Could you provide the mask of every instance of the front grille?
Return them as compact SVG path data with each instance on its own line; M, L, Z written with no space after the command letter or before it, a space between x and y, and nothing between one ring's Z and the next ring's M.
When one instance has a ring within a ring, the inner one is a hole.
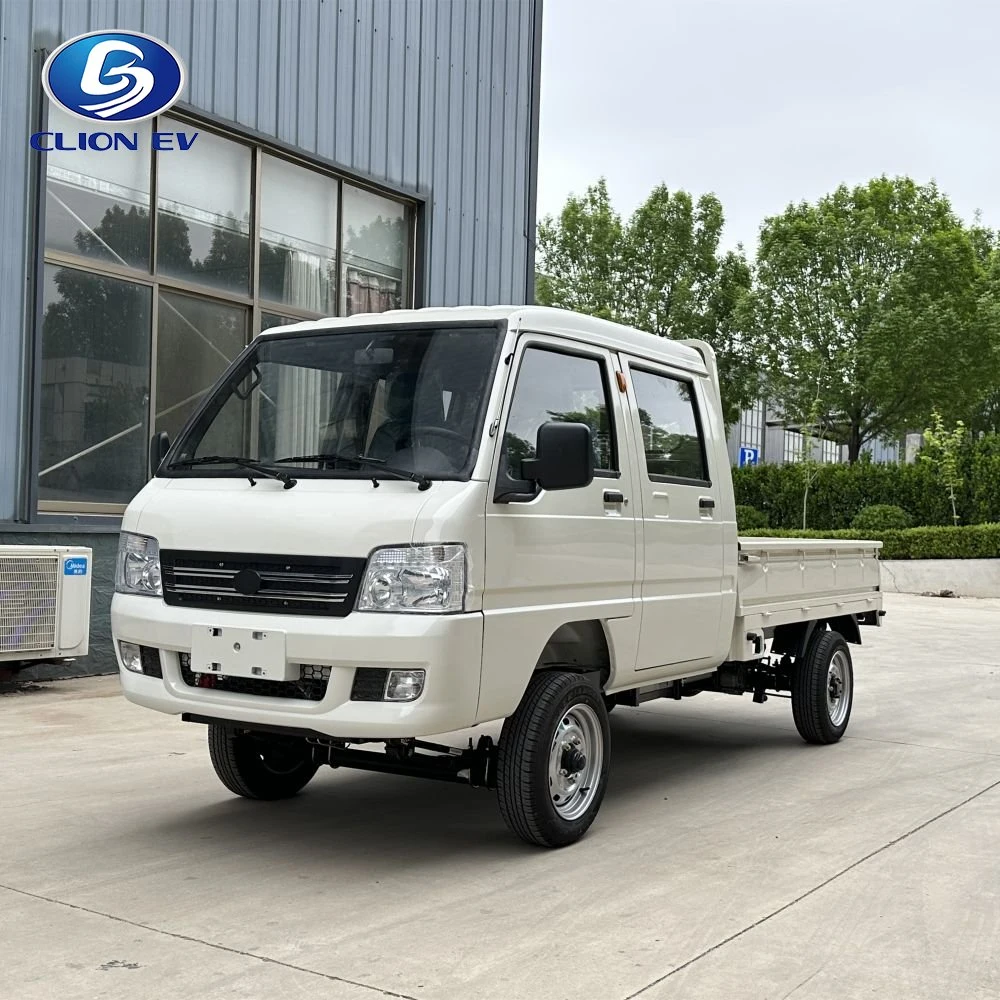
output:
M245 611L250 610L274 613L344 617L353 609L365 564L362 558L294 557L164 550L160 553L164 600L167 605L206 609Z
M378 668L356 668L350 699L351 701L376 702L383 700L388 673L388 669Z
M197 673L191 670L189 653L179 653L182 679L188 686L267 697L286 698L315 701L321 701L325 696L331 672L330 666L306 664L300 665L300 679L296 681L277 681L254 678L246 678Z
M0 652L46 651L55 647L58 559L57 555L1 555L0 560Z

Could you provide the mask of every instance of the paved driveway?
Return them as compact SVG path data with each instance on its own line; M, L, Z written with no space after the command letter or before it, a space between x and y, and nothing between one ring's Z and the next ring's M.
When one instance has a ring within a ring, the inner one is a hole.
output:
M787 701L772 698L765 706L716 694L616 711L611 719L615 760L610 789L597 822L583 842L559 852L528 848L507 834L490 793L419 780L324 770L296 800L266 805L235 799L216 780L208 762L204 730L127 705L113 677L53 684L41 691L0 697L0 999L45 998L282 998L478 1000L619 1000L875 997L885 1000L996 998L1000 983L1000 602L892 597L883 630L864 629L866 645L856 652L857 700L849 737L833 748L808 748L795 734Z

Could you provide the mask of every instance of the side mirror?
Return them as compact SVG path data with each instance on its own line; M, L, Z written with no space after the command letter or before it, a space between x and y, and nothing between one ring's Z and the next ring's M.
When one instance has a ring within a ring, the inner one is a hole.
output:
M594 479L594 460L590 428L587 424L552 421L540 425L537 434L535 459L522 460L521 474L524 479L535 481L543 490L565 490L588 486Z
M162 463L170 447L170 442L169 435L165 432L159 432L153 434L150 440L148 461L149 463L149 476L153 477Z

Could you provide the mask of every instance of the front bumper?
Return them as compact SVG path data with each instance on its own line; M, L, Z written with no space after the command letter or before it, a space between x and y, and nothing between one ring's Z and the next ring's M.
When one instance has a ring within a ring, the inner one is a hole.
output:
M329 618L204 611L167 606L161 599L115 594L110 618L124 697L136 704L168 714L186 713L252 725L301 728L344 739L388 739L434 735L469 727L477 722L484 618L478 613L439 616L365 613L355 612L343 618ZM192 629L210 624L285 632L287 662L331 667L330 678L321 701L262 696L189 686L182 677L179 653L190 653ZM355 671L358 667L424 669L427 675L422 695L412 703L350 701ZM159 649L162 678L133 673L122 666L118 643L122 640Z

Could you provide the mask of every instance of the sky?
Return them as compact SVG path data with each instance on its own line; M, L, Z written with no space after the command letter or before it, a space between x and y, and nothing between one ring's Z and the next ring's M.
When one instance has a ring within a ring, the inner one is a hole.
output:
M726 214L725 249L742 242L752 253L760 222L795 201L814 201L843 182L852 185L882 174L906 174L921 182L935 180L964 219L981 209L983 224L1000 229L1000 5L980 0L544 0L539 162L539 216L558 213L569 194L580 194L603 174L615 208L627 217L658 183L697 194L715 192Z

